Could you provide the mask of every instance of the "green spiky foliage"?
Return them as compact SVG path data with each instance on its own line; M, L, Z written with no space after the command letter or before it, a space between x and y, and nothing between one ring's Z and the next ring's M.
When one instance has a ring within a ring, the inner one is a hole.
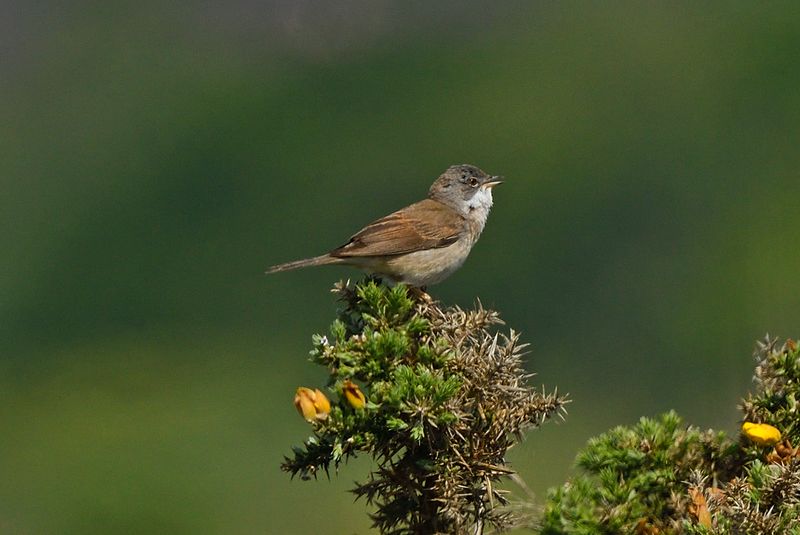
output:
M585 473L563 487L551 492L545 516L545 525L542 534L569 534L635 533L646 525L661 530L679 525L688 505L688 491L676 493L690 477L694 469L719 479L723 476L728 452L733 445L721 434L686 426L677 414L671 412L654 419L642 418L637 425L630 427L618 427L590 441L586 448L578 455L577 464Z
M780 430L784 438L796 445L800 444L800 359L797 354L800 350L796 342L790 340L780 345L777 340L768 337L759 343L755 354L756 364L754 378L756 389L742 400L740 407L746 421L773 425ZM751 455L758 452L751 450Z
M563 534L692 534L696 535L729 534L800 534L800 462L796 446L800 441L800 403L800 351L792 340L782 344L769 338L758 344L756 355L755 390L744 399L741 406L744 421L769 424L781 431L783 440L777 444L759 445L743 435L735 442L719 432L700 430L685 424L673 411L654 419L643 418L635 427L619 427L591 440L576 460L580 473L564 486L550 491L539 533L550 535Z
M313 479L321 472L328 475L350 456L368 454L378 467L352 491L375 508L371 519L382 534L483 533L485 526L503 528L513 523L512 513L500 507L507 499L496 484L514 472L505 462L506 451L520 439L524 431L536 427L563 410L565 398L531 387L520 357L525 347L515 331L500 335L494 328L503 323L497 314L478 305L473 311L441 306L424 293L398 285L390 288L369 279L354 286L339 283L334 290L343 304L327 336L314 336L311 360L329 370L329 389L334 398L328 418L312 422L313 435L287 457L281 468L293 475ZM355 408L344 393L351 381L359 385L367 400L362 408Z

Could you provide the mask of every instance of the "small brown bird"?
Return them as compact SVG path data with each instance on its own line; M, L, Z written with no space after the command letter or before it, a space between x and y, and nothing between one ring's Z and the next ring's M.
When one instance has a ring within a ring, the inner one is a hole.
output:
M491 188L502 182L501 177L489 175L473 165L464 164L449 167L433 184L426 199L408 206L371 223L350 238L347 243L323 255L273 266L268 269L267 274L311 266L336 264L351 265L378 276L417 287L425 287L442 281L462 265L483 230L493 201Z

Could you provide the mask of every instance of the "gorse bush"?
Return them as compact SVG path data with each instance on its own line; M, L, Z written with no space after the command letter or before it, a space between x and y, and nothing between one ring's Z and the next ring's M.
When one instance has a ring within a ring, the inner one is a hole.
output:
M795 445L800 443L800 352L793 340L781 345L769 338L758 345L756 356L755 390L744 399L741 407L744 418L743 432L738 441L731 440L723 433L688 427L672 412L655 419L643 419L634 427L618 427L592 440L578 456L576 464L582 472L563 487L550 491L540 532L547 535L566 534L738 534L771 535L800 533L800 463Z
M378 467L352 491L374 507L373 522L382 534L482 533L486 527L506 528L516 521L510 509L502 507L508 497L496 484L514 472L505 462L507 450L520 440L524 431L536 427L564 409L565 397L531 387L521 359L525 346L513 330L504 335L495 330L502 322L497 313L478 306L473 310L441 306L425 294L401 285L390 288L369 279L354 286L339 283L334 290L343 304L327 336L314 336L311 360L327 368L330 375L328 387L336 398L332 404L320 390L299 388L295 403L313 427L313 435L281 465L286 472L307 479L337 468L346 458L360 454L370 455Z
M334 403L318 388L299 387L295 400L298 410L312 425L313 435L284 462L283 469L306 480L336 469L352 455L367 454L375 461L376 469L352 491L374 507L373 524L383 534L481 534L488 530L523 526L543 535L633 534L638 535L800 535L800 447L800 358L798 345L790 340L782 344L769 338L757 345L755 389L742 400L743 430L736 440L721 432L688 426L675 412L640 420L635 426L619 426L591 440L576 459L578 474L560 488L550 490L542 514L522 518L519 512L537 510L536 504L509 506L507 494L497 486L507 477L518 478L504 460L508 450L529 430L564 410L565 398L533 387L520 359L525 347L513 329L504 334L495 330L502 322L496 313L478 305L472 310L441 306L424 293L400 285L389 288L369 279L354 286L339 283L334 290L343 304L327 336L314 336L311 360L327 369Z

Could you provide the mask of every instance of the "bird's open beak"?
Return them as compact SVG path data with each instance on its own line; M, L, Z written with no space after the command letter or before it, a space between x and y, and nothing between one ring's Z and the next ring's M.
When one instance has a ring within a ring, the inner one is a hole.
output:
M502 183L504 177L500 176L492 176L489 180L482 185L482 188L490 189L497 185Z

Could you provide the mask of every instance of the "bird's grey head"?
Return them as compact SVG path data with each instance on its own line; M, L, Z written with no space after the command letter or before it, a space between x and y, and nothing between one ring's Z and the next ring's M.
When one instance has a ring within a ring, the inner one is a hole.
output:
M455 209L464 215L477 211L485 218L492 204L492 188L502 182L501 177L489 175L477 167L468 164L450 166L443 174L438 177L429 190L429 197Z

